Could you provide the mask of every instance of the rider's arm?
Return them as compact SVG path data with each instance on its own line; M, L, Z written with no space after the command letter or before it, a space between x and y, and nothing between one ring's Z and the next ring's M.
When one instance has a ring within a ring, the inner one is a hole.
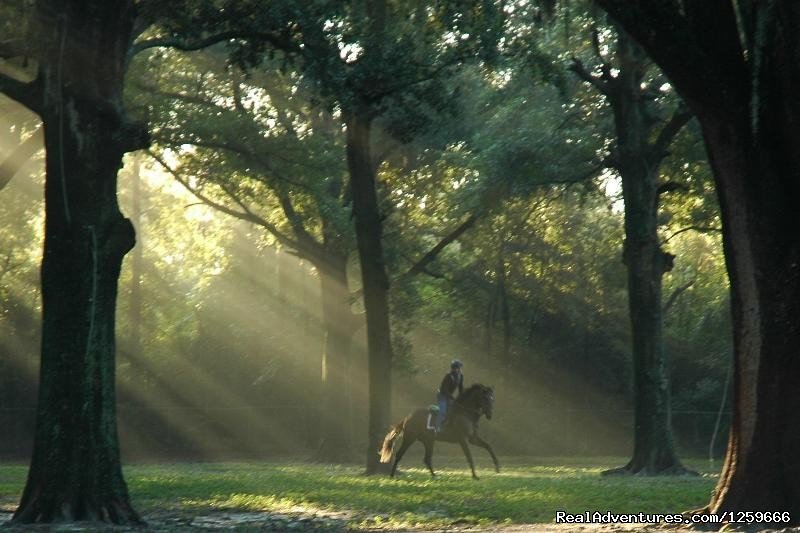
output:
M450 396L450 392L448 392L449 388L449 374L446 374L443 379L441 383L439 388L439 392L444 394Z

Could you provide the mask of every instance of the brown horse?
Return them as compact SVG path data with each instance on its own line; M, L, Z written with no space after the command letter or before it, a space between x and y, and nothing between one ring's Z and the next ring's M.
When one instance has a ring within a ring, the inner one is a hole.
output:
M425 446L424 462L432 476L436 476L431 463L434 441L440 441L460 444L469 464L474 479L478 480L468 442L486 449L494 462L496 473L500 471L499 462L491 446L477 434L478 422L482 414L491 420L494 400L493 388L478 384L474 384L464 391L453 403L448 412L442 431L437 433L427 428L427 421L430 411L426 409L418 409L390 429L385 438L380 453L380 461L387 464L391 459L395 443L399 437L403 437L402 443L397 453L391 472L391 477L395 475L398 463L411 445L418 440Z

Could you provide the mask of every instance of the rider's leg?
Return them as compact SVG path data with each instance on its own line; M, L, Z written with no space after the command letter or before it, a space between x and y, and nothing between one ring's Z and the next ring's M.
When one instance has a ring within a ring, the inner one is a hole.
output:
M437 401L439 409L437 414L436 425L436 432L440 431L447 412L448 406L448 397L442 394L438 394Z

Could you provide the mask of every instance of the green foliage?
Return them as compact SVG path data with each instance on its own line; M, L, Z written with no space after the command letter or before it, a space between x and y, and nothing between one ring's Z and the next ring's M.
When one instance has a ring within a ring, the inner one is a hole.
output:
M294 73L281 73L277 70L245 76L235 68L227 67L222 57L212 54L196 54L190 57L170 54L165 56L153 55L139 67L150 67L151 74L140 73L134 85L135 98L148 108L158 154L172 153L178 157L180 178L195 192L238 213L239 217L263 226L272 234L291 235L296 243L303 244L301 233L305 231L339 253L347 253L353 244L344 186L343 136L337 120L329 112L311 107L311 98ZM297 251L309 257L312 250L306 247ZM183 67L179 70L169 67L176 63Z

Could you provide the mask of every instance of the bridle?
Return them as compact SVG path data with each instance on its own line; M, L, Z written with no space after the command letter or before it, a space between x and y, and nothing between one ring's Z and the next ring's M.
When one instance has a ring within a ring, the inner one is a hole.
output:
M483 405L487 402L493 402L494 398L494 393L490 388L484 387L480 392L480 400L477 407L467 407L461 402L453 406L466 414L474 416L476 421L482 416L486 414L486 410Z

